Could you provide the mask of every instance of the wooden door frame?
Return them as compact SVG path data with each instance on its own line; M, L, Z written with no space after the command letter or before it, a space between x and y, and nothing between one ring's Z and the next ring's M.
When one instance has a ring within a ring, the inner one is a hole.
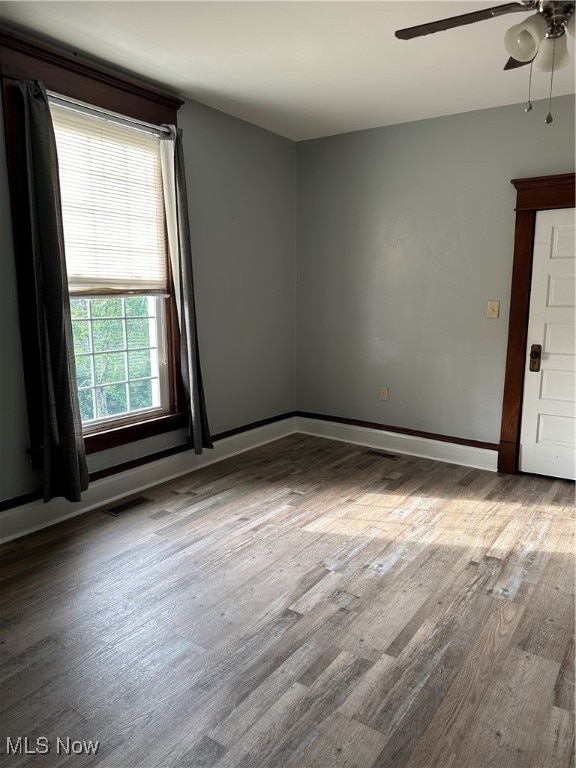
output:
M511 181L517 191L514 251L507 352L500 441L498 452L498 471L511 474L518 473L521 418L531 285L533 256L533 244L537 211L575 207L575 173L559 175L517 179Z

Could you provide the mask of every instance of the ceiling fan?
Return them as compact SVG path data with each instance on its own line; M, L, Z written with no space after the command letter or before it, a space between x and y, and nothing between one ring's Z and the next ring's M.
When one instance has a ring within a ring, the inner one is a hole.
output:
M505 71L530 64L530 77L528 101L525 111L530 111L532 107L530 99L532 64L538 69L551 73L550 100L552 93L552 83L554 71L566 66L569 60L566 41L566 30L574 37L575 31L575 2L566 0L521 0L517 2L512 2L399 30L394 34L398 39L407 40L512 13L535 11L532 15L510 28L505 34L504 45L510 57L504 67ZM552 123L550 108L545 122Z
M407 40L458 27L511 13L525 13L529 11L537 11L533 15L509 29L504 38L504 44L510 57L503 69L514 69L534 62L534 66L546 72L550 72L554 69L560 69L568 64L568 52L566 46L566 29L574 36L574 3L563 0L520 0L520 2L499 5L448 18L398 30L395 36L401 40Z

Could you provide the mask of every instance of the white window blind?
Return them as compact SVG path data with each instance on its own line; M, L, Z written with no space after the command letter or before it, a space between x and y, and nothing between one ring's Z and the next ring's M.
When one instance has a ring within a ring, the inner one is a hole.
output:
M70 294L142 293L167 293L167 268L164 209L160 157L160 138L154 133L51 102L51 110L56 138L61 186L65 250Z

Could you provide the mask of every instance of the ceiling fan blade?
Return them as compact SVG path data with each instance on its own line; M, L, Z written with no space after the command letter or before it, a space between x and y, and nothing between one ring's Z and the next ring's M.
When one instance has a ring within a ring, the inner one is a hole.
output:
M484 20L485 20L508 13L519 12L526 12L535 7L532 2L528 3L513 2L498 6L482 9L477 11L424 24L396 31L395 36L399 39L407 40Z
M525 61L519 61L511 57L510 57L503 68L505 70L510 70L525 66L531 63L532 59Z

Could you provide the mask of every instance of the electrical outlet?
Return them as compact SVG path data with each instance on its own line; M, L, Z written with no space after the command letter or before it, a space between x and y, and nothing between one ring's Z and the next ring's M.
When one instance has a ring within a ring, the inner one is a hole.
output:
M495 319L499 318L499 306L500 302L497 300L488 300L487 306L486 317L491 319Z
M389 398L389 391L387 386L381 386L380 389L380 399L386 402Z

